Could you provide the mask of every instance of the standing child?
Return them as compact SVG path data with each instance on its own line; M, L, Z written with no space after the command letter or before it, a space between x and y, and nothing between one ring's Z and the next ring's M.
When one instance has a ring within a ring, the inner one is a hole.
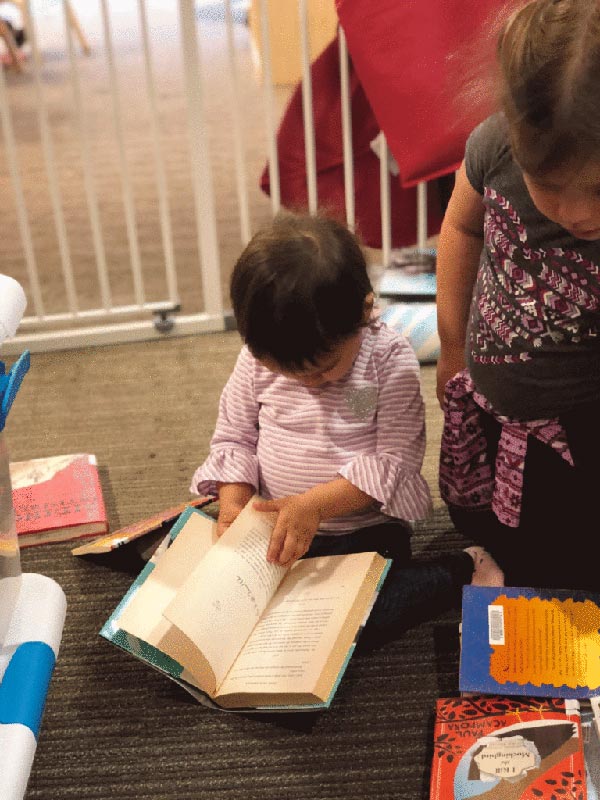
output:
M501 30L497 49L502 112L487 119L470 136L440 237L438 259L438 323L442 348L438 368L438 395L446 410L440 469L440 486L456 527L485 546L498 562L508 584L599 589L600 527L598 508L600 441L600 6L597 0L534 0L515 12Z
M418 361L406 339L373 318L373 295L364 255L355 237L344 226L320 217L288 215L275 220L272 226L256 235L238 260L231 279L231 298L240 333L245 343L221 397L218 418L209 456L193 476L192 492L219 492L218 530L221 534L256 492L265 499L255 504L256 509L278 513L267 556L270 562L288 565L298 557L375 550L395 561L374 613L375 622L407 624L412 611L451 603L473 572L473 556L462 552L424 565L410 565L410 521L424 517L430 509L429 489L421 473L425 444L424 407L420 390Z

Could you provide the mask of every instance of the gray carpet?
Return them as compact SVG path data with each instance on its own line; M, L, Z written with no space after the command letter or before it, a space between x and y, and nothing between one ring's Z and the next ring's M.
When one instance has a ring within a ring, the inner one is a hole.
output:
M67 593L68 611L60 655L52 681L27 799L178 800L197 798L263 800L361 800L365 798L412 800L428 797L432 710L436 697L457 691L457 612L450 611L374 651L353 656L330 710L317 714L259 715L222 713L199 706L177 685L100 638L97 633L141 567L135 552L118 551L99 561L71 557L68 543L27 549L22 553L23 569L55 577ZM98 457L112 529L188 498L187 486L194 468L206 455L220 392L240 347L236 332L34 356L32 366L9 418L7 438L13 460L71 452L94 452ZM417 529L414 551L426 558L458 545L457 537L445 533L448 522L435 488L441 415L434 402L434 369L426 367L422 372L428 407L429 441L425 472L435 494L435 514Z

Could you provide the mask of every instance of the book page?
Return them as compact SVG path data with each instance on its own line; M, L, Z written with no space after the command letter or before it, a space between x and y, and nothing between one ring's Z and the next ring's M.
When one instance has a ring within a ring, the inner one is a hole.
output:
M296 562L281 585L219 690L219 696L231 693L308 693L313 692L331 656L335 644L369 572L376 553L359 553L342 556L317 557ZM354 632L336 662L335 675L330 676L332 682L336 678L353 638ZM375 578L368 588L368 594L371 599L377 583ZM358 621L366 612L362 609Z
M159 558L157 564L145 581L138 589L115 623L127 633L155 647L181 663L182 654L186 649L186 641L179 635L179 631L163 616L163 612L187 578L217 540L216 523L200 514L192 513L171 545ZM214 690L215 681L206 664L202 664L202 683L198 686L206 691Z
M221 683L276 590L287 570L283 567L268 563L266 557L275 515L257 512L252 509L254 497L189 576L175 598L164 611L164 616L184 633L205 657L214 672L217 686ZM185 663L186 667L194 674L193 664Z
M167 550L163 553L149 576L136 592L117 621L123 630L157 647L161 635L170 624L161 614L175 596L177 591L217 540L216 523L202 515L194 513L190 517Z

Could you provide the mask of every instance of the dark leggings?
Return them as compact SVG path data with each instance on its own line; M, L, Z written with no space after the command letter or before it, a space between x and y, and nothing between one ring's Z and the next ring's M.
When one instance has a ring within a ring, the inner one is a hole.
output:
M381 524L343 535L317 535L305 557L375 551L392 560L391 567L370 615L365 639L376 641L378 637L384 640L399 635L407 629L442 612L460 605L462 586L470 582L473 571L473 561L470 555L461 551L431 560L417 561L411 558L410 529L399 522Z
M598 513L598 499L600 495L600 404L596 403L560 417L566 433L574 464L570 465L547 445L529 436L524 468L522 507L519 527L512 528L500 523L492 511L475 512L449 506L450 516L459 531L488 550L505 572L505 585L600 590L600 521ZM494 464L500 433L500 424L482 411L482 420L487 441L489 462Z

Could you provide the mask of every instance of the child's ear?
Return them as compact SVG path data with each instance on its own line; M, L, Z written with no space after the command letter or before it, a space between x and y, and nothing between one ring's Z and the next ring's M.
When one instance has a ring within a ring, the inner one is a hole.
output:
M365 298L363 305L363 323L368 323L371 318L374 306L374 293L370 292Z

